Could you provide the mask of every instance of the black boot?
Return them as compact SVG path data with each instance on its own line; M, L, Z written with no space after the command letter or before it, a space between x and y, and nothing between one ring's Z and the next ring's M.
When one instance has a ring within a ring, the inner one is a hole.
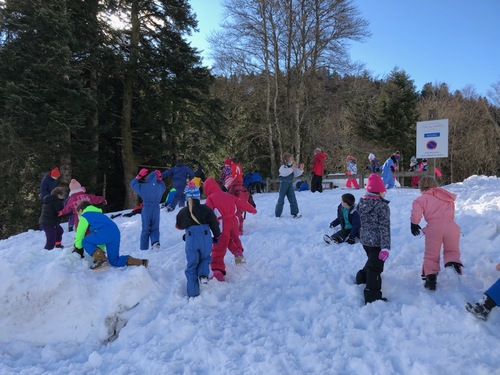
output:
M462 275L462 269L463 265L461 263L455 262L449 262L445 264L445 267L453 267L453 268L458 275Z
M465 309L477 318L483 320L487 320L492 309L497 305L488 295L484 295L483 300L479 302L474 304L470 303L466 303Z
M437 274L430 274L425 277L425 280L424 287L429 290L434 291L436 290L437 282Z

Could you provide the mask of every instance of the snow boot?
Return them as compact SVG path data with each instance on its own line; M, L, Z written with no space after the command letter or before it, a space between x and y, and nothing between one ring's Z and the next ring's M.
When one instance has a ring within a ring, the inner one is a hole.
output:
M453 267L453 268L458 275L462 275L462 269L463 265L461 263L455 262L449 262L445 264L445 267Z
M199 277L199 284L204 285L208 284L208 280L209 280L207 276L203 275L202 275L200 276Z
M151 247L151 250L159 250L160 248L160 243L157 241L153 243Z
M303 216L300 214L296 214L292 215L292 218L297 219L297 218L301 218Z
M437 282L437 274L431 274L426 276L425 275L425 280L424 287L429 290L434 291L436 290Z
M213 270L213 277L220 282L224 282L225 280L225 276L223 272L219 270Z
M486 321L488 318L491 311L496 305L496 304L488 295L484 295L483 300L477 303L473 304L468 302L465 307L467 311L477 318Z
M140 259L129 256L128 257L126 263L127 266L143 266L147 268L148 266L149 261L146 259Z
M106 255L102 249L98 248L97 248L92 255L93 259L94 259L94 263L91 267L91 269L97 269L102 268L108 266L108 261Z
M333 241L333 239L328 235L324 235L323 240L324 238L324 240L327 244L331 244Z

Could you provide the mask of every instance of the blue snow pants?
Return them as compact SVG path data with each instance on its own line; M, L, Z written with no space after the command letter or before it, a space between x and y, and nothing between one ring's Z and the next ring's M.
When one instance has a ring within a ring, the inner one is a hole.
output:
M209 276L209 267L212 260L211 256L212 244L212 237L210 227L206 224L196 225L186 228L185 235L185 239L186 243L185 248L187 263L185 273L187 280L187 293L189 297L197 297L200 293L199 276Z
M176 190L173 197L172 201L169 205L173 210L178 204L180 208L181 208L185 206L185 196L184 192L186 184L182 185L173 185Z
M142 227L141 235L140 240L140 250L148 250L150 245L156 242L159 242L160 234L159 226L160 224L160 207L159 203L144 203L141 211Z
M92 232L85 236L82 242L83 248L91 257L92 255L99 245L105 245L108 260L110 265L117 267L121 267L126 266L128 256L119 256L120 238L120 232L117 226L111 225L101 227L98 231Z
M279 196L278 201L275 208L275 216L280 218L283 210L285 196L289 200L290 206L291 215L296 215L299 211L294 189L292 182L292 179L286 179L288 180L281 179L280 183Z
M500 306L500 277L494 284L490 286L490 287L484 294L488 295L496 304L498 306Z

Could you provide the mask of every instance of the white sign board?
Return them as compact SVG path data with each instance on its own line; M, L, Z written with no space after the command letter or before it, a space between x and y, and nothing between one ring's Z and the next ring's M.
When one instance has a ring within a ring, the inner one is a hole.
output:
M416 158L443 158L448 157L448 119L417 122L416 145Z

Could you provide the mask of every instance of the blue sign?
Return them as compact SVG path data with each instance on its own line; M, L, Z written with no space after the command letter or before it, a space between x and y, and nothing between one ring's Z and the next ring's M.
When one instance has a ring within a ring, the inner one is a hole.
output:
M440 133L439 132L437 133L428 133L424 134L424 138L439 137L440 137Z

